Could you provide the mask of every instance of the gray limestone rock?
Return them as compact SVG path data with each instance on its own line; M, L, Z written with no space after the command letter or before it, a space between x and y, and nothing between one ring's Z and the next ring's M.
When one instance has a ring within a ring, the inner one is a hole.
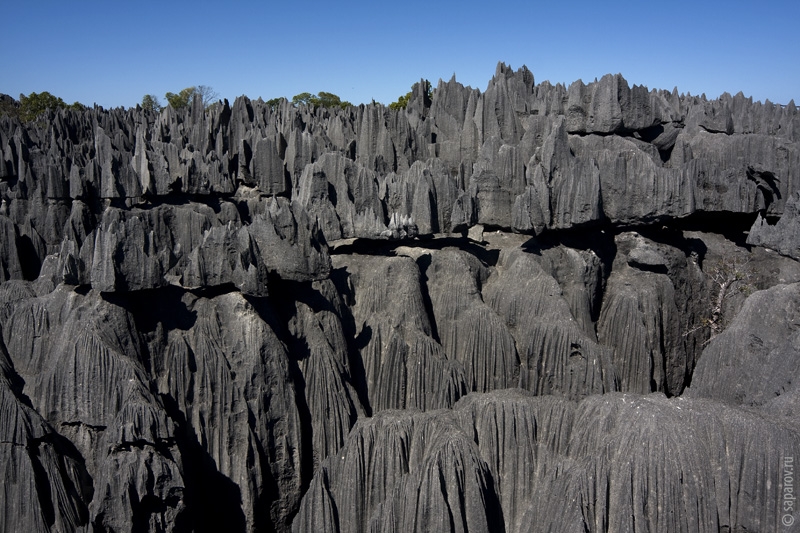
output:
M297 391L305 399L311 426L303 428L303 433L307 435L310 429L312 444L314 470L327 457L340 449L356 419L365 416L358 389L358 365L350 359L350 344L347 332L350 317L347 305L331 279L312 283L310 287L295 287L284 303L292 314L288 324L291 340L287 344L287 350L292 360L296 360L302 377L297 382ZM277 297L282 298L280 291Z
M594 249L579 249L566 246L540 249L540 255L537 259L543 271L552 276L558 283L561 289L563 298L567 303L571 313L580 328L591 338L596 339L597 336L595 326L600 311L605 280L608 267Z
M737 405L763 405L778 396L795 388L800 372L800 339L793 325L800 310L800 285L795 283L788 285L776 285L767 290L755 292L745 300L740 311L725 330L710 341L699 360L688 395L709 398Z
M289 189L282 160L275 144L271 139L261 139L255 143L253 148L252 163L252 175L260 190L267 194L273 195L287 193Z
M759 214L749 232L747 239L747 244L766 247L777 251L782 254L800 260L800 220L797 215L800 207L800 197L799 193L794 193L791 198L787 201L783 216L772 226L767 220Z
M321 530L356 531L443 528L449 531L605 531L613 528L652 531L759 530L781 519L772 499L781 497L779 484L768 482L775 473L762 464L782 464L782 457L797 453L798 428L785 422L774 425L757 414L705 400L668 399L658 395L643 396L615 394L591 396L578 403L550 397L537 397L508 390L485 394L471 394L460 401L453 410L422 413L387 412L357 425L341 452L322 464L302 503L292 528L298 532L313 526ZM434 492L425 489L430 475L437 475ZM452 499L454 474L462 498ZM439 523L442 512L451 516L450 522ZM655 512L667 508L675 512Z
M786 424L776 425L756 414L705 401L681 399L668 400L660 396L607 395L590 397L577 405L569 446L569 459L559 476L553 476L549 491L534 499L527 516L525 531L573 531L577 527L590 531L622 530L639 529L646 531L701 531L770 529L781 519L772 499L779 497L780 486L772 481L775 473L764 464L782 464L782 457L793 454L797 446L797 427ZM533 520L534 516L549 516L544 520ZM666 508L673 512L655 512Z
M20 254L17 245L17 231L14 223L6 216L0 215L0 247L0 281L5 281L13 279L23 279L24 275L20 261Z
M663 167L656 151L645 152L647 146L628 139L613 136L609 137L588 136L572 138L569 144L579 161L586 161L585 165L597 174L601 196L600 200L605 218L622 223L652 221L661 218L680 218L691 214L695 208L695 196L693 184L677 170Z
M477 258L461 251L444 250L432 253L425 271L432 312L437 334L448 359L459 362L464 367L467 390L482 392L519 386L520 378L520 361L514 339L501 315L485 301L481 291L489 273Z
M570 133L597 133L604 134L643 130L660 124L665 118L661 103L656 95L649 93L645 87L637 86L630 88L627 82L621 75L604 75L601 80L587 85L580 81L571 84L568 90L567 128Z
M310 224L305 211L295 209L283 198L272 198L250 203L252 222L244 227L235 211L233 218L202 204L180 206L162 205L150 209L125 211L111 207L106 209L98 226L86 239L78 252L75 240L66 240L62 246L64 281L70 283L84 283L89 280L94 288L105 292L142 290L173 285L189 288L222 286L232 284L247 294L266 295L268 271L287 279L318 279L327 275L330 267L325 245Z
M91 479L87 473L83 459L70 446L31 406L21 391L21 381L14 369L0 337L0 410L3 414L0 429L0 471L4 481L0 486L0 497L4 503L0 526L3 531L17 531L22 530L36 532L65 531L79 531L89 525L89 514L86 503L92 496Z
M255 531L268 528L285 529L300 496L304 451L301 446L301 422L285 347L262 315L264 311L252 304L240 294L233 292L210 299L184 294L179 301L170 301L151 328L149 343L156 356L153 369L160 394L171 400L170 414L182 422L177 438L183 442L185 468L198 485L193 489L197 505L213 507L193 510L199 527L205 519L220 527L226 523L237 529ZM179 327L168 327L178 319Z
M779 522L780 461L799 452L796 314L800 276L795 229L800 185L800 115L793 101L784 106L725 93L717 100L629 85L620 74L568 86L535 81L531 71L500 64L484 91L450 81L415 83L405 110L377 103L339 108L247 99L152 112L138 108L49 110L36 122L0 116L0 473L0 528L4 531L504 531L772 531Z
M700 312L699 305L704 293L700 279L692 278L691 266L685 259L683 252L665 244L652 241L633 231L616 235L615 242L618 254L606 284L602 307L597 325L598 338L601 343L613 349L613 358L621 391L645 394L654 391L661 391L672 395L681 393L694 365L694 347L688 343L687 333L690 329L682 319L681 308L686 313ZM694 303L696 307L687 306L687 300Z
M269 272L273 272L284 280L309 281L323 279L328 276L331 267L326 243L321 231L304 209L280 196L255 203L248 202L252 223L241 228L240 232L248 233L260 250L253 256L264 264Z
M516 249L501 257L496 272L487 283L485 291L486 300L503 319L514 337L520 360L520 387L541 395L561 395L572 398L617 390L616 378L609 348L599 345L593 333L590 337L577 322L556 280L544 271L532 254Z
M551 132L545 140L538 157L540 169L529 170L529 185L533 187L539 202L529 202L532 208L530 218L535 228L539 217L545 218L546 226L553 229L562 229L598 221L603 217L603 207L601 203L601 173L596 161L573 158L566 127L566 121L559 117L553 124ZM549 197L544 196L545 189Z
M355 328L355 341L358 348L370 408L373 413L386 409L435 409L450 406L467 391L462 361L455 360L436 339L427 306L420 270L416 262L405 256L383 260L375 258L354 256L352 260L337 261L336 267L344 266L350 278L356 302L352 311ZM427 260L430 256L423 256L420 261Z
M493 531L502 525L502 518L487 464L481 458L477 445L460 429L455 415L446 411L423 413L408 411L382 413L357 425L341 452L330 458L320 467L293 523L293 531L307 531L312 525L320 530L350 531L385 530L421 531L430 530L473 531Z
M184 484L179 464L175 459L174 426L160 401L149 389L144 349L130 314L92 292L85 297L61 287L49 295L20 302L3 326L3 337L8 339L8 351L18 373L25 383L25 394L35 399L34 408L68 440L86 473L83 504L88 507L88 520L96 524L116 528L141 521L152 524L155 530L168 530L184 510L183 498ZM126 499L113 497L125 493Z
M387 229L383 207L378 196L378 185L377 176L375 172L359 166L343 156L334 154L326 154L313 164L304 169L297 186L297 201L317 222L326 240L330 241L345 238L358 237L375 238Z

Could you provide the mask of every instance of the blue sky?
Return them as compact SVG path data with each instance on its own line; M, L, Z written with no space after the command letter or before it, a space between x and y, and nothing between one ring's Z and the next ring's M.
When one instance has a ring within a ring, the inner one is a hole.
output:
M209 85L229 101L242 94L255 98L290 97L301 92L328 91L354 103L391 102L422 77L436 83L455 74L460 83L484 90L500 60L516 68L526 64L538 82L568 83L582 78L586 83L607 73L622 73L629 83L716 97L725 91L779 103L800 102L800 6L790 1L729 2L563 1L406 1L386 3L356 0L287 2L184 2L44 1L29 3L4 0L0 65L0 92L17 96L46 90L68 101L106 107L135 106L147 92L164 99L164 93L195 85Z

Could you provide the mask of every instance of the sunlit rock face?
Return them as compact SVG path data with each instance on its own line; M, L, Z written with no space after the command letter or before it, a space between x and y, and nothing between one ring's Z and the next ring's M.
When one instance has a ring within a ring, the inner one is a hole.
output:
M531 71L500 65L484 91L441 80L429 96L423 83L416 85L406 108L397 111L376 103L343 109L238 100L155 112L138 109L51 110L29 124L0 116L0 414L0 531L542 531L778 531L796 517L781 505L788 486L783 472L800 454L800 240L797 229L800 182L800 116L796 108L725 95L716 100L630 86L620 74L569 86L536 83Z

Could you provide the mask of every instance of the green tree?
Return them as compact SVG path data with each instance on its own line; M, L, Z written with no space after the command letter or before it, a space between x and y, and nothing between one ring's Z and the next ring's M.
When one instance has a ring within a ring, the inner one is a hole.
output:
M146 110L158 112L163 108L159 100L156 96L150 94L146 94L143 98L141 104L142 108Z
M353 105L350 102L342 101L340 97L332 93L320 91L317 98L318 102L317 104L326 107L336 107L345 108Z
M312 95L311 93L307 92L303 92L292 97L292 102L294 105L305 104L307 105L311 103L312 98L316 98L316 95Z
M56 109L67 108L67 104L59 97L57 97L46 91L41 93L31 92L28 96L20 95L20 119L25 122L29 122L35 120L41 114L49 109Z
M282 102L286 100L285 98L281 97L277 98L274 98L270 99L265 102L268 107L273 110L275 110Z
M411 97L412 92L410 91L404 95L399 97L397 101L389 104L389 108L395 110L406 109L408 103Z
M389 108L395 110L406 109L407 106L413 94L414 88L416 87L416 84L412 87L412 91L410 91L404 95L399 97L397 101L389 104ZM424 80L425 87L424 87L428 102L432 99L432 95L433 91L430 81Z
M296 95L292 98L292 103L296 105L302 104L309 105L327 107L336 107L345 108L353 105L350 102L341 100L341 99L338 95L331 93L322 91L317 94L313 94L308 92L304 92Z
M19 104L16 100L9 96L4 94L0 96L0 116L7 116L19 118Z
M196 87L192 86L182 90L177 94L168 91L165 95L169 106L176 110L187 106L191 101L196 91Z
M169 106L175 109L185 107L191 104L195 95L200 96L204 108L208 107L220 96L209 86L199 85L186 88L182 90L177 94L170 92L164 94Z
M61 97L57 97L46 91L39 93L33 92L26 96L21 94L19 102L16 102L13 98L3 95L0 98L0 115L6 115L16 117L25 122L29 122L34 120L47 110L51 109L55 110L60 109L84 110L85 106L77 101L68 106Z

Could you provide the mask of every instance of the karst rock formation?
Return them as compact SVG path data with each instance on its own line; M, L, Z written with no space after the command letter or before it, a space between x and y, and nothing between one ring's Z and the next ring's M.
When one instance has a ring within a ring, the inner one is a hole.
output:
M238 99L204 108L198 98L187 108L50 110L31 123L0 117L0 532L326 531L682 532L792 531L783 504L785 467L800 457L800 115L795 107L724 94L718 100L632 86L620 74L569 86L535 83L532 72L500 64L485 91L442 80L429 94L424 81L415 85L406 109L394 110L377 103L342 109Z

